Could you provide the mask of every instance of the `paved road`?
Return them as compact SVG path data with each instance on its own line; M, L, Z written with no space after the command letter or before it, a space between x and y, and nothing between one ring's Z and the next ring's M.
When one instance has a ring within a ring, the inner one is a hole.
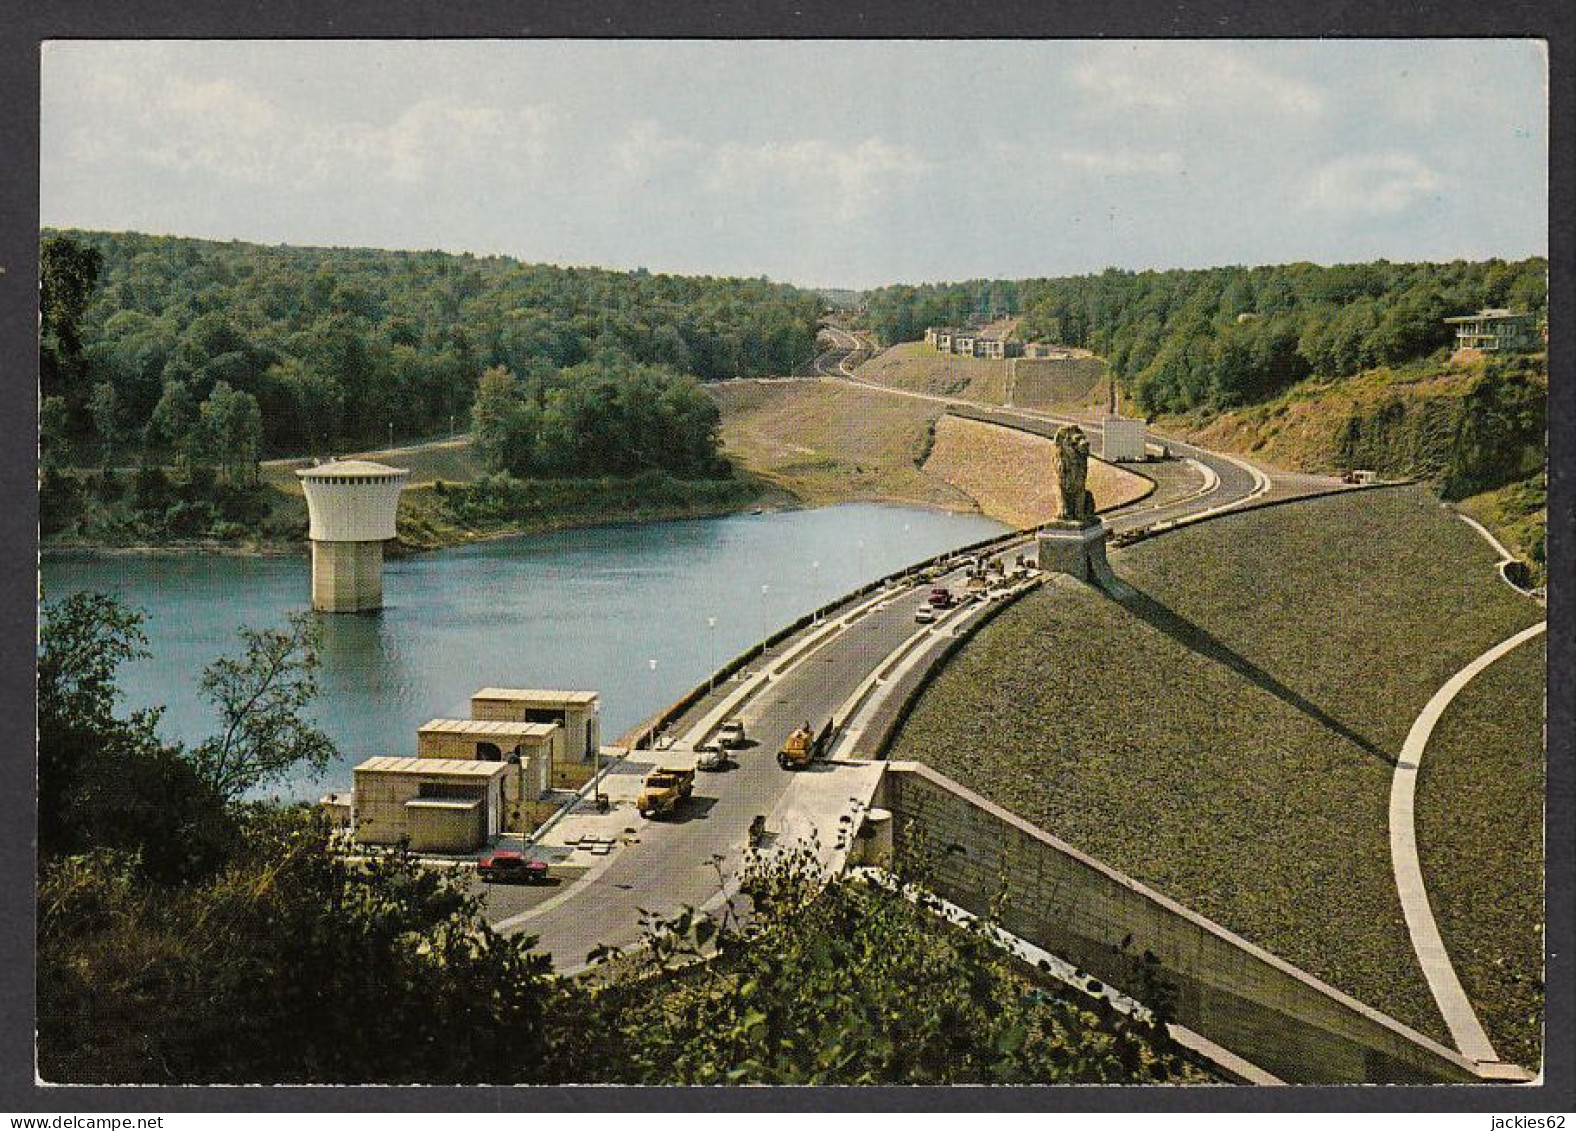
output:
M552 954L559 969L574 969L597 944L626 945L639 939L640 908L670 914L685 905L700 906L720 892L718 862L729 875L740 860L747 831L754 816L771 814L793 781L794 773L777 767L775 754L789 734L805 721L819 728L837 711L876 665L916 631L915 614L926 598L928 583L893 595L772 681L732 716L743 721L753 745L737 754L735 768L719 774L697 774L695 794L675 819L647 822L629 808L625 828L639 839L619 849L600 873L594 872L570 897L533 915L511 917L508 928L538 935L540 947ZM697 722L699 707L680 720L672 730L679 731ZM961 588L963 573L959 571L935 582ZM501 907L491 917L505 918Z
M622 828L630 840L534 910L502 899L489 915L507 929L535 934L560 969L575 970L595 945L629 946L640 936L640 908L670 915L685 905L701 906L720 891L719 869L729 875L740 860L749 825L755 816L773 812L795 777L775 764L775 752L793 729L807 720L818 728L839 709L860 684L917 630L914 617L930 586L925 582L896 593L813 649L745 702L736 714L756 744L739 755L737 768L724 773L697 775L696 793L677 820L645 822L629 807ZM1276 478L1235 459L1169 440L1173 451L1209 470L1190 497L1129 507L1106 520L1117 530L1197 515L1242 504L1276 489ZM869 350L846 331L832 333L839 344L818 358L814 367L823 380L848 381L895 395L913 396L979 409L970 402L876 385L853 376L851 363ZM992 408L1025 427L1048 429L1070 420L1099 435L1099 419L1062 416L1029 410ZM721 691L690 710L671 730L681 734L718 705ZM773 661L816 630L811 627L773 650ZM869 598L851 601L828 619L835 620ZM941 581L961 589L961 570Z
M1209 469L1219 484L1207 494L1169 503L1135 505L1106 516L1107 525L1117 531L1167 522L1244 504L1275 492L1278 478L1287 480L1282 489L1291 493L1304 493L1337 485L1335 481L1321 477L1265 472L1240 459L1218 453L1178 440L1152 434L1150 441L1164 443L1175 457L1191 460ZM893 395L936 402L959 409L969 416L985 415L1050 436L1058 426L1074 422L1094 438L1104 436L1100 417L1092 414L1055 413L1012 406L997 406L955 397L898 388L858 377L857 366L875 352L870 344L853 333L834 326L825 327L833 345L816 359L815 370L823 378Z

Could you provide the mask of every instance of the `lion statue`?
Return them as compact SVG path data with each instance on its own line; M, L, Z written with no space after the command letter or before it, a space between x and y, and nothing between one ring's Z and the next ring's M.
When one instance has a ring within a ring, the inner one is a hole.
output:
M1054 434L1056 475L1061 499L1062 521L1084 524L1095 520L1094 500L1086 485L1087 480L1090 443L1082 429L1076 425L1064 425Z

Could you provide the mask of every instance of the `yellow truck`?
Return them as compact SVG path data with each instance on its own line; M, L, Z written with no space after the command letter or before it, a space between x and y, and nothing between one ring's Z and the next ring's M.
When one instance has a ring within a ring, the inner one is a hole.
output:
M693 767L660 766L651 771L644 781L642 791L637 800L637 808L642 817L653 818L671 815L693 791L695 772Z
M788 736L778 754L777 759L779 766L784 769L795 770L807 768L815 759L823 755L828 744L833 727L829 719L818 735L807 722Z

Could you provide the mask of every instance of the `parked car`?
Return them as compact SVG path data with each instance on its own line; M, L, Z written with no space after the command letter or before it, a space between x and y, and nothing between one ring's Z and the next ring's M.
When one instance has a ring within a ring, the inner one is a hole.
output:
M510 850L499 850L483 858L477 865L477 873L483 883L496 882L535 883L544 882L548 877L548 866L545 861L529 859L522 852Z
M919 607L915 614L915 622L921 624L932 624L936 622L937 618L937 613L934 607L927 604Z
M743 721L731 720L723 724L719 729L716 736L716 742L723 748L736 748L745 746L747 741Z

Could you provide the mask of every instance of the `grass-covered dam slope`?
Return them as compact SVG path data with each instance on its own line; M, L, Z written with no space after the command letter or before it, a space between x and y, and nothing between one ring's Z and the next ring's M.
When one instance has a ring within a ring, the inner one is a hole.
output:
M1543 1013L1544 831L1544 713L1546 674L1546 642L1539 637L1524 644L1482 672L1455 697L1433 732L1421 768L1416 814L1419 852L1436 920L1459 977L1500 1057L1537 1070L1541 1055Z
M939 673L898 734L890 756L925 761L1024 817L1357 997L1438 1038L1448 1039L1413 953L1393 883L1386 830L1392 765L1415 716L1442 682L1485 649L1540 618L1541 610L1496 578L1492 550L1421 487L1341 495L1224 517L1111 553L1113 566L1139 593L1122 604L1077 583L1048 586L998 616ZM1472 808L1474 777L1452 804ZM1477 847L1476 867L1497 850L1498 840Z

